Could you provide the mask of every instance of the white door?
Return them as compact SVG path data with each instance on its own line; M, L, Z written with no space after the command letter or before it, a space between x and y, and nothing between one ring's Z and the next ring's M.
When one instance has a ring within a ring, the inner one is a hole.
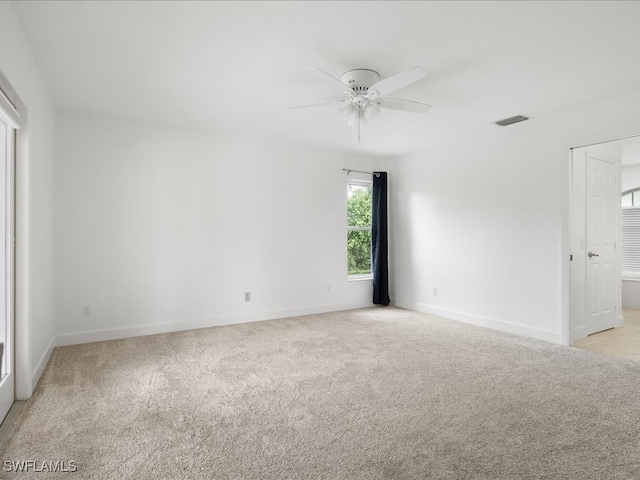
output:
M614 209L620 209L620 194L616 179L616 169L614 164L594 157L587 153L586 192L586 318L587 335L616 327L616 315L615 282L617 278L615 257L616 239L616 213Z
M15 380L13 370L13 355L14 281L14 262L13 247L14 203L13 199L14 183L14 151L15 131L0 120L0 342L2 346L0 373L0 423L5 417L14 402Z

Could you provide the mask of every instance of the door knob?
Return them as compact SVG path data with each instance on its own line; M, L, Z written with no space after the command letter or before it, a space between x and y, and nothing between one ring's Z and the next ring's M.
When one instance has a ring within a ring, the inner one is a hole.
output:
M592 252L588 252L589 259L590 258L595 256L596 257L600 256L599 255Z

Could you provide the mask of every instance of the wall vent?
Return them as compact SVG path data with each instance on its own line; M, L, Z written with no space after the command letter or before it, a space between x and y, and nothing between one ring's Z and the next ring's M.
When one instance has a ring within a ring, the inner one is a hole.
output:
M525 116L519 115L497 121L494 123L500 126L507 126L516 123L524 121L529 119L530 118Z

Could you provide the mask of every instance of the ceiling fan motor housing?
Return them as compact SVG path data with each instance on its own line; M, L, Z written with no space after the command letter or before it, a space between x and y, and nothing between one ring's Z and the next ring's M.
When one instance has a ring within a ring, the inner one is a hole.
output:
M357 93L366 93L369 87L380 80L380 76L378 72L368 69L356 69L345 72L340 79L344 84L352 89Z

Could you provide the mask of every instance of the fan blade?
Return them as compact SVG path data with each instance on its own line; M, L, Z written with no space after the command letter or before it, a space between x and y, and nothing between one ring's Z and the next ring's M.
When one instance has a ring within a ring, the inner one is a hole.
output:
M339 85L340 91L343 92L353 92L353 91L349 86L345 85L342 81L323 70L317 67L307 67L307 69L311 69L316 70L323 74L324 74L325 78L330 79L332 80L332 84L336 87Z
M416 82L428 76L428 73L421 67L417 66L411 69L387 78L380 81L370 86L366 94L374 97L387 95Z
M381 108L386 109L417 113L426 113L431 109L431 105L413 101L404 99L390 97L378 98Z
M336 105L343 104L347 102L348 102L348 98L347 100L341 100L333 101L308 104L293 106L285 107L288 109L296 109L314 107L321 106Z

